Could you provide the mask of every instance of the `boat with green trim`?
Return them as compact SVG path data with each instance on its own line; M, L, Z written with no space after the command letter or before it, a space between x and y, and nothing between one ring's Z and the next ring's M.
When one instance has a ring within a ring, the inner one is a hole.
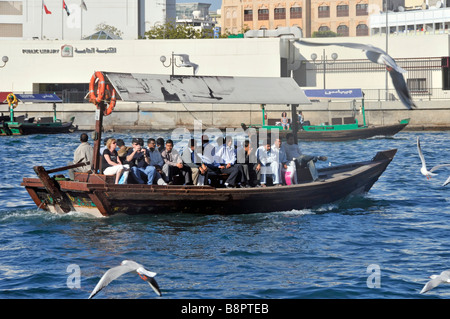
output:
M56 102L63 102L55 94L19 94L15 95L11 93L7 96L7 101L9 105L10 115L8 116L2 116L0 119L0 135L4 136L9 135L51 134L66 133L71 133L77 130L77 127L73 125L74 117L73 117L67 122L62 122L56 115ZM28 118L24 115L16 117L14 115L14 109L18 106L18 101L39 103L46 102L53 102L53 117L41 117L36 120L33 118Z
M301 126L299 123L299 127L297 134L300 141L344 141L370 138L378 136L388 137L393 136L406 127L411 122L409 118L400 120L397 124L376 126L367 124L366 121L364 105L364 94L361 89L346 89L342 90L304 90L307 97L311 99L320 98L362 98L361 110L363 121L361 125L354 116L341 118L331 118L331 124L327 123L316 125L310 125L309 121L304 122ZM279 130L279 136L284 137L287 133L292 132L292 129L283 129L281 122L277 122L273 119L268 119L266 113L265 105L261 104L262 114L262 125L250 125L248 126L244 123L241 124L242 128L246 129L250 127L258 129L275 130ZM292 114L292 118L297 119L298 114Z

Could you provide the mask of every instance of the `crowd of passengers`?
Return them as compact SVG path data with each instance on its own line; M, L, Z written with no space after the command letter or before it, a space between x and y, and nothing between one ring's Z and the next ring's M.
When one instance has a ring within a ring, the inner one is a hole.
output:
M279 186L286 185L285 174L289 167L305 167L307 163L327 159L322 156L317 157L308 155L303 155L298 144L294 142L294 135L288 132L285 143L277 138L272 146L269 138L258 147L253 147L248 139L238 147L231 137L217 138L215 147L210 141L207 135L202 136L201 146L197 144L195 139L190 139L187 146L180 153L174 147L173 141L169 139L165 141L161 138L149 138L145 147L143 138L133 138L130 146L126 146L122 139L108 138L104 139L104 146L100 149L101 159L100 173L115 176L115 184L148 184L169 185L173 184L194 185L209 185L220 178L224 180L223 185L228 188L243 187L267 187L269 180L273 186ZM87 162L92 160L93 149L88 142L88 134L82 133L80 137L80 144L74 154L74 163ZM87 172L92 168L88 165L73 170L80 172Z

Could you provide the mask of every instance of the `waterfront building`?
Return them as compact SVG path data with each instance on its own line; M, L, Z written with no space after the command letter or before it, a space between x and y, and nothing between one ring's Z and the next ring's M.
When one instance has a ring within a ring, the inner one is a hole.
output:
M137 39L143 36L146 31L158 24L163 24L171 20L175 21L175 0L141 0L135 1L113 0L106 1L102 0L21 0L10 1L0 0L0 39L41 40L75 40L82 39L96 32L96 27L102 23L115 28L123 39Z

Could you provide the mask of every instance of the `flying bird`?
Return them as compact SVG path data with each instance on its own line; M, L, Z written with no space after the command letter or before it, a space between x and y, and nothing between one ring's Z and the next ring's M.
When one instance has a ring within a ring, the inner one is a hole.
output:
M419 155L422 165L420 171L422 174L423 175L427 177L428 180L431 176L433 176L438 175L432 172L442 167L450 166L450 164L443 164L435 166L429 170L428 170L426 166L426 162L420 146L420 140L418 136L417 139L417 147ZM445 186L447 182L450 182L450 178L449 176L449 180L446 181L443 186Z
M448 269L447 271L443 271L440 275L432 275L430 276L431 280L426 283L426 284L421 291L420 294L422 294L434 288L443 283L450 283L450 272Z
M181 60L182 64L181 63L180 67L193 67L193 72L195 76L198 70L199 66L200 65L191 62L189 58L189 55L185 54L174 54L174 56L179 56Z
M450 175L447 180L444 182L442 186L445 186L450 183Z
M105 287L112 281L116 279L122 275L129 272L136 272L144 281L148 282L152 289L160 296L162 295L159 287L156 281L153 277L156 276L156 273L146 270L142 265L135 262L131 260L123 260L121 265L110 269L104 274L94 289L89 297L90 300L93 297L101 290Z
M416 106L412 99L412 98L403 75L406 71L397 65L394 59L381 49L371 45L344 42L342 43L316 43L299 40L296 43L309 46L326 46L333 45L346 47L354 49L359 49L365 52L366 55L369 60L375 63L380 64L385 66L391 77L395 89L402 103L409 109L417 108Z

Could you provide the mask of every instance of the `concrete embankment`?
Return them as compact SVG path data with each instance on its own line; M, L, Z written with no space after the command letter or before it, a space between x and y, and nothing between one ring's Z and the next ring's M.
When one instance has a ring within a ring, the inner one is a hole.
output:
M119 102L112 114L104 118L104 130L120 131L125 130L169 130L180 127L185 127L190 130L194 128L194 121L201 121L202 129L213 128L235 128L240 127L241 123L252 124L262 124L262 113L260 105L229 105L165 103L141 103ZM401 119L410 118L410 122L406 130L450 130L450 100L435 100L433 101L417 101L418 108L414 110L407 110L399 101L365 101L365 120L368 125L385 125L398 123ZM314 102L309 105L300 105L297 110L302 110L305 120L309 120L311 124L332 123L331 118L347 117L355 115L359 123L363 124L363 115L359 112L362 101L348 102ZM95 126L95 106L88 103L83 104L57 104L57 117L65 121L75 116L74 124L81 130L93 130ZM19 104L15 111L15 116L25 115L36 118L49 116L53 116L53 104ZM290 107L283 105L266 105L266 113L269 119L280 119L282 111L287 111L290 118ZM9 114L8 105L0 105L0 111L5 115Z

